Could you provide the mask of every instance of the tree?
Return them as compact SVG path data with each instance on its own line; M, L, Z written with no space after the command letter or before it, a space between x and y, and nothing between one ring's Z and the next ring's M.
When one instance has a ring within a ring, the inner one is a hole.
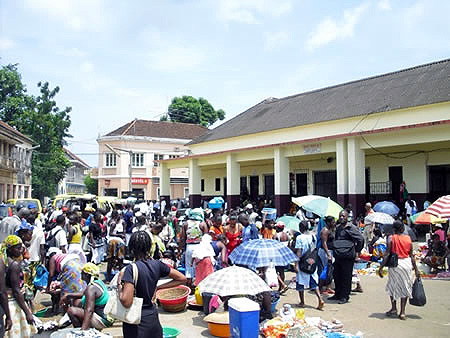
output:
M90 194L98 195L98 179L93 179L89 173L85 178L84 181L85 187L86 185L87 191Z
M225 117L225 112L221 109L216 111L210 103L206 99L202 98L197 99L191 96L184 96L182 97L174 97L168 109L168 114L162 117L161 120L164 118L174 122L190 123L197 124L208 127L215 123L218 120L223 120Z
M70 115L71 108L67 107L63 110L59 109L54 98L59 91L59 87L50 90L48 82L43 83L39 82L40 95L36 97L28 95L25 87L22 83L20 74L17 69L17 65L3 66L0 72L0 81L1 85L0 94L0 119L15 127L22 133L31 138L40 149L33 151L32 164L32 183L33 197L42 199L47 196L53 196L56 192L58 182L64 178L66 171L70 164L62 148L66 143L65 139L72 136L67 132L71 124Z

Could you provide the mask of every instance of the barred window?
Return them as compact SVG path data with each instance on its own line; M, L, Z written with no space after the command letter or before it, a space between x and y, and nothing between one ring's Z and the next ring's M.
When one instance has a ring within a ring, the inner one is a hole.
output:
M133 153L132 156L132 166L135 167L144 167L144 153Z
M112 153L106 153L105 156L105 167L116 167L117 163L116 158L116 154Z

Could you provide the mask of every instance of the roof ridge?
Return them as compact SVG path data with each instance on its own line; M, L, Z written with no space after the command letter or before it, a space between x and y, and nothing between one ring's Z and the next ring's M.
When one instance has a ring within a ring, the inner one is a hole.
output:
M200 127L208 129L208 128L203 126L199 124L191 123L180 122L174 121L165 121L153 120L139 119L135 119L138 121L150 122L161 123L169 123L187 125L191 125Z
M124 132L122 132L121 136L127 135L125 134L130 130L132 126L134 126L137 120L137 118L134 119L134 120L130 122L129 126L126 128Z
M279 98L274 101L270 102L265 102L269 104L275 102L292 98L297 97L304 95L322 91L334 88L336 88L355 83L362 82L374 79L392 75L402 73L408 71L441 63L450 62L450 58L445 59L424 64L411 67L404 69L399 70L381 74L368 77L356 80L352 80L347 82L342 83L325 87L312 90Z

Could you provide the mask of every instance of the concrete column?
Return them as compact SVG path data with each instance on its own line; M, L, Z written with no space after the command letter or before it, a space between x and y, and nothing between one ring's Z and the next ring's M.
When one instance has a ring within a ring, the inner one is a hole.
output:
M283 215L289 211L290 202L289 179L289 159L285 155L285 150L282 148L274 148L274 178L275 206L279 215Z
M170 206L170 171L168 168L166 163L162 162L160 164L160 201L165 200L166 202L166 207L169 208Z
M258 193L260 197L264 195L264 174L259 174L259 180L258 191L259 189Z
M348 202L352 204L353 210L356 211L356 214L364 213L365 197L365 153L360 146L359 139L355 138L350 138L347 140L348 168Z
M201 169L198 165L198 159L191 159L189 163L189 203L191 208L201 207Z
M235 160L235 155L231 153L227 155L226 160L227 187L227 207L230 209L239 206L240 200L240 164Z
M348 167L347 144L347 139L341 139L336 141L336 160L337 182L337 201L341 206L345 207L348 202Z

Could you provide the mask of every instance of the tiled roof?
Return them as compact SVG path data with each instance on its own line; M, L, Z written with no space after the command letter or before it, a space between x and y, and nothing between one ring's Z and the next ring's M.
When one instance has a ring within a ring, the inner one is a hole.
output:
M30 138L26 136L5 122L4 121L0 121L0 126L4 128L10 132L15 136L20 138L22 142L24 141L32 144L33 142L34 141Z
M450 101L450 59L440 61L386 74L303 93L279 99L271 98L261 102L191 142L193 144L268 131L347 118L380 112L385 112L405 108Z
M162 121L154 121L136 119L105 135L106 136L140 136L161 138L185 139L189 140L194 139L206 133L208 129L199 125L193 124Z
M74 160L79 162L88 169L90 166L80 158L73 153L71 151L64 147L64 151L67 155L69 158L69 160Z

